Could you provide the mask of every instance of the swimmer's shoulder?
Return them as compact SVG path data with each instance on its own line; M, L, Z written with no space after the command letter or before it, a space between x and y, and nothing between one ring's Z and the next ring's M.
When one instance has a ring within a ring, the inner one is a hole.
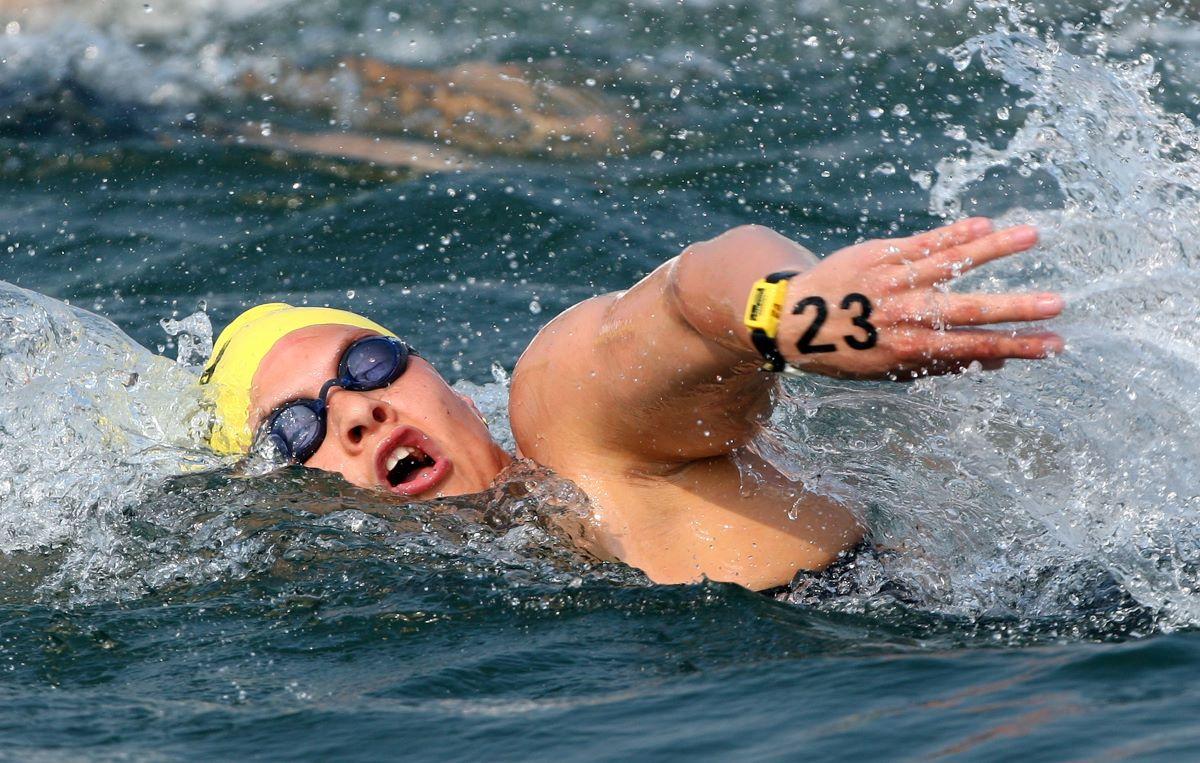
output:
M519 359L513 372L510 390L510 421L517 444L523 454L545 465L560 469L565 454L583 449L588 432L593 431L604 414L596 409L603 403L596 395L605 375L598 358L598 343L603 341L606 317L621 293L609 293L580 302L557 316L539 331Z

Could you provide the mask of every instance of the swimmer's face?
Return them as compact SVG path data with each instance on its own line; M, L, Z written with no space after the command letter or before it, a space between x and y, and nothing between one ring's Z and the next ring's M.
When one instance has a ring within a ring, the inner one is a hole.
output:
M356 486L381 488L400 496L428 498L483 491L508 461L508 457L493 440L472 402L454 392L427 361L412 355L403 374L386 388L358 393L335 387L328 392L327 431L321 446L304 465L340 474ZM324 382L337 376L338 364L345 349L356 340L377 333L361 328L328 324L298 329L278 341L263 359L252 381L249 425L254 432L276 407L298 398L316 398ZM394 467L388 468L398 454L409 454Z

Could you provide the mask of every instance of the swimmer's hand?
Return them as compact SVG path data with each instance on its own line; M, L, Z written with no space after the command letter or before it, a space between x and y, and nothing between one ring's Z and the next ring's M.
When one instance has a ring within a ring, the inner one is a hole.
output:
M1062 352L1065 343L1056 333L969 328L989 324L1032 322L1058 316L1065 306L1062 297L1054 293L962 294L946 291L946 284L960 275L993 260L1029 249L1037 242L1037 229L1026 225L996 231L986 218L973 218L912 237L869 241L840 250L790 281L777 341L786 361L803 370L837 377L909 379L917 376L958 372L977 361L986 369L998 369L1007 358L1040 359Z

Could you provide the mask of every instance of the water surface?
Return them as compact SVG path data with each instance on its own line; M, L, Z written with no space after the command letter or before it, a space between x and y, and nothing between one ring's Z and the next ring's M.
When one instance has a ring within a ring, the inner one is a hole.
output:
M365 0L213 1L47 5L0 35L0 253L0 616L0 741L13 759L374 758L403 754L500 758L885 756L891 758L1178 759L1196 744L1200 562L1196 366L1197 266L1197 21L1191 9L1138 4L951 2L584 2L513 7L491 2L412 8ZM809 489L835 492L862 507L889 553L855 567L852 593L777 601L729 585L654 586L630 568L594 563L548 533L544 517L581 506L572 486L535 469L514 469L487 495L405 506L321 474L220 461L197 444L205 423L191 384L209 320L219 328L246 305L273 299L356 308L395 328L476 398L505 438L505 374L538 327L579 299L629 285L686 245L742 223L768 224L822 254L865 237L906 233L974 212L1041 225L1043 246L971 277L974 288L1061 288L1071 307L1055 324L1070 352L1050 362L905 385L791 381L757 449ZM639 126L638 138L611 150L467 151L470 161L435 174L264 148L236 135L372 128L351 90L330 112L245 94L246 74L331 65L359 54L428 69L475 61L518 64L534 80L593 91Z

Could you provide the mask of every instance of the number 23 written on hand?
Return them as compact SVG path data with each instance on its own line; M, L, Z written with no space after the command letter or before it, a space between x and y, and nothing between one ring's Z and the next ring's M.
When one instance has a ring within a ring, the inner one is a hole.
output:
M818 296L809 296L799 301L792 310L793 314L801 315L810 307L815 308L815 317L797 342L797 348L801 354L809 354L833 352L838 348L832 343L812 344L828 316L828 308L825 300ZM868 320L872 311L872 306L867 297L859 293L851 293L842 298L840 305L841 310L849 310L856 306L860 309L858 314L852 318L852 323L865 332L862 338L849 334L842 338L850 348L856 350L866 350L875 346L878 338L877 328Z

